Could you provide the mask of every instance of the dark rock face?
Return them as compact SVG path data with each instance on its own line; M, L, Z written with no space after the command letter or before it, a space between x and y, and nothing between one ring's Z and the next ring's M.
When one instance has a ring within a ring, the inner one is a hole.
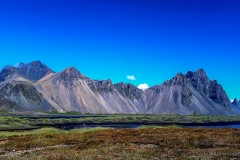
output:
M206 72L202 69L200 69L195 72L188 72L186 75L187 78L191 85L198 91L204 94L215 102L221 105L228 107L230 107L231 103L230 100L222 86L218 84L216 80L212 81L207 77Z
M12 75L16 72L16 68L11 66L7 66L5 67L4 67L0 73L0 82L2 82L9 78L11 78Z
M92 81L92 80L87 81L89 86L91 89L93 91L101 93L109 93L113 94L115 90L123 96L130 99L141 99L144 94L144 92L142 90L131 84L126 84L122 83L112 84L112 81L109 79L100 81L96 80Z
M64 70L65 71L60 72L57 78L57 80L64 84L66 86L71 86L71 87L75 85L73 83L75 79L76 80L80 79L82 80L86 79L90 79L89 78L82 74L74 67L70 67Z
M173 96L177 99L176 97L178 97L179 96L181 100L181 104L185 106L189 106L190 102L191 102L190 97L191 99L192 94L189 88L188 87L188 82L185 76L181 73L180 73L178 74L177 74L174 78L170 80L170 84L174 86L180 86L181 88L180 92L175 91Z
M45 103L45 101L41 93L38 92L35 87L28 83L21 83L21 82L14 85L9 83L8 83L3 87L0 90L0 96L10 101L15 103L22 108L26 110L43 111L49 111L53 109L48 103Z
M178 74L170 80L166 81L162 84L151 87L145 91L147 99L148 112L152 113L175 114L193 114L218 115L231 115L236 113L231 107L230 101L226 93L222 87L215 80L213 81L210 80L203 69L199 69L198 71L194 72L189 72L185 75L181 73Z
M25 97L32 100L35 103L40 106L41 102L41 95L32 85L28 85L19 83L17 84L13 87L11 91L14 96L19 96L17 95L21 94Z
M231 102L225 91L222 87L222 86L218 84L216 80L215 80L213 81L212 81L209 88L209 92L208 97L212 99L215 102L224 106L225 106L229 107L231 104Z
M193 87L197 90L205 94L207 94L208 90L208 88L210 81L207 76L205 71L202 69L200 69L195 72L193 72L189 71L186 75L186 77Z
M1 97L0 98L0 111L14 112L15 111L22 111L24 110L15 103L5 98Z
M144 94L142 90L138 88L131 84L117 83L118 84L114 84L114 88L120 93L126 97L130 98L131 99L141 99L143 95Z
M18 68L17 69L17 73L21 76L31 81L35 82L39 80L45 76L46 75L50 73L54 73L55 72L50 69L50 68L39 61L34 61L32 62L27 64L21 63L20 63Z
M50 73L54 73L54 71L53 71L45 65L40 62L41 61L33 61L33 62L26 64L22 63L21 62L17 68L12 66L8 66L4 67L2 71L0 73L0 82L2 82L9 78L16 73L18 75L25 78L26 79L35 82L41 79L42 78L46 75Z
M191 98L192 94L191 91L188 86L188 82L186 78L186 76L181 73L180 73L176 75L176 76L169 80L165 81L162 85L158 85L151 87L145 91L147 99L148 112L152 113L173 114L191 114L191 112L187 109L185 108L188 107L191 103Z
M189 88L188 87L188 82L185 76L181 73L178 74L170 80L165 81L162 85L153 86L148 89L151 90L156 94L167 94L165 93L164 93L164 89L169 87L173 88L173 92L171 89L170 97L173 97L173 100L176 105L179 101L182 105L187 106L189 105L191 101L190 99L192 95L192 94Z
M234 105L240 108L240 99L239 101L235 98L233 102L232 101L232 105Z
M110 92L112 93L113 91L113 85L111 80L109 78L108 80L104 80L100 81L96 80L95 81L89 80L92 82L88 83L88 84L91 89L92 90L98 92L102 93L101 92L107 93Z

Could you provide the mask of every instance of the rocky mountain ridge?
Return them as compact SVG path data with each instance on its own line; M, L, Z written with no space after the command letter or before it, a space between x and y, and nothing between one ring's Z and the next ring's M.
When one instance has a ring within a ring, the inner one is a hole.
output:
M7 101L13 103L9 106L15 106L16 110L39 111L49 111L58 110L59 112L72 111L96 113L121 113L142 114L146 113L157 114L174 114L189 115L193 114L214 115L239 115L240 111L233 107L236 103L238 105L240 101L235 100L233 105L222 87L216 80L210 80L204 70L200 69L195 72L190 71L186 74L179 73L171 79L166 81L162 84L151 87L144 91L131 84L119 83L113 85L111 80L93 80L84 75L74 67L70 67L57 74L39 61L35 61L27 64L20 63L18 67L6 66L0 73L0 95L4 100L1 104Z
M38 60L39 61L34 61L26 64L22 63L19 63L19 65L15 67L11 66L7 65L9 66L4 67L0 73L0 82L2 82L10 78L12 78L13 75L22 77L32 82L35 82L39 80L45 76L50 73L55 73L51 69L44 64L43 64Z
M232 105L234 105L240 108L240 100L239 100L236 98L235 98L232 103Z

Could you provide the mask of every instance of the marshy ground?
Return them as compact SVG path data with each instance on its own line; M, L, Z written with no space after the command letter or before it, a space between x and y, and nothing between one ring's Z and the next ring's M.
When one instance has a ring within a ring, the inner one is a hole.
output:
M221 124L240 124L240 116L210 116L190 115L188 116L176 115L133 115L84 115L80 114L76 115L60 114L38 115L28 115L30 116L22 115L15 115L7 114L1 115L0 113L0 131L6 130L10 130L35 129L44 127L49 126L57 127L58 126L65 126L89 124L93 124L101 126L108 124L133 124L142 125L140 124L149 125L170 125L174 124L179 125L185 125L189 124L192 125L196 124L203 125L209 125L218 123Z
M45 128L37 130L22 132L0 132L0 159L11 159L15 160L36 159L56 159L60 160L73 159L141 159L232 159L240 159L240 129L203 129L177 128L143 127L136 129L112 129L104 128L78 129L69 131L65 131L52 128Z

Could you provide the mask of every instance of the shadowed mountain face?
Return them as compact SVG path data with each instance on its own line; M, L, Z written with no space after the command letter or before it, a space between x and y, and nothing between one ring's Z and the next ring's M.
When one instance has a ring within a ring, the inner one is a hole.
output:
M34 86L26 82L19 82L17 83L8 83L3 86L0 90L0 97L2 97L16 104L22 108L23 109L33 111L52 111L53 109L53 108L43 97L36 89Z
M161 85L159 85L151 87L145 91L147 97L147 101L148 111L152 113L175 114L191 114L191 111L186 108L190 106L192 93L190 89L189 88L188 83L186 78L183 74L179 73L175 77L168 81L166 81Z
M240 100L237 100L236 97L232 103L232 105L234 105L240 108Z
M195 72L188 72L186 75L187 79L196 90L204 94L215 102L224 106L230 106L231 104L231 102L229 98L224 90L221 85L218 84L216 80L212 81L208 78L204 70L202 69L200 69Z
M16 68L11 66L5 66L0 73L0 82L2 82L6 80L16 73Z
M238 100L235 98L232 103L231 105L233 109L237 111L239 114L240 112L240 100Z
M33 62L26 64L20 63L18 69L17 67L17 72L20 76L24 77L24 78L29 80L35 82L39 80L45 76L50 73L55 73L52 70L45 65L43 64L39 61L33 61Z
M54 110L63 111L78 111L84 113L88 112L93 113L138 113L167 114L177 114L188 115L193 114L216 115L238 115L239 113L234 104L240 104L236 99L233 106L224 90L216 81L210 80L203 69L193 72L189 72L185 75L180 73L171 79L164 82L163 84L154 86L144 91L131 84L126 84L122 83L112 84L112 80L93 80L80 73L75 67L70 67L58 73L54 73L50 68L38 61L36 61L26 64L21 63L18 68L7 66L1 71L0 80L0 95L3 99L0 104L12 102L7 106L20 106L23 110L40 111L50 111Z
M53 71L45 65L43 64L39 61L34 61L28 64L20 63L18 67L8 66L4 67L2 71L0 73L0 82L2 82L8 79L13 77L15 74L15 76L19 76L25 78L25 79L30 81L35 82L39 80L45 76L50 73L54 73L54 71Z
M9 100L2 97L0 97L0 111L14 112L17 111L22 111L24 110L15 103Z
M231 109L231 104L229 99L226 93L222 87L215 81L211 81L207 76L204 70L202 69L195 72L189 72L185 75L181 74L177 74L175 77L168 81L166 81L161 85L151 87L145 91L147 97L147 101L148 111L152 113L181 114L193 114L216 115L214 114L221 115L233 115L237 112L232 108Z

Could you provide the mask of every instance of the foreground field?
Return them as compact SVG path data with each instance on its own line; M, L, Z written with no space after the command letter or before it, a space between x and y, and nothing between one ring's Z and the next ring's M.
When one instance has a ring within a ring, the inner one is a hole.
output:
M0 159L11 159L16 160L31 159L56 159L60 160L71 159L175 159L208 159L212 158L217 159L240 159L240 129L192 129L147 127L146 128L132 129L122 129L118 130L102 128L86 129L82 129L67 131L48 128L34 131L22 132L0 132L0 150L1 152Z

